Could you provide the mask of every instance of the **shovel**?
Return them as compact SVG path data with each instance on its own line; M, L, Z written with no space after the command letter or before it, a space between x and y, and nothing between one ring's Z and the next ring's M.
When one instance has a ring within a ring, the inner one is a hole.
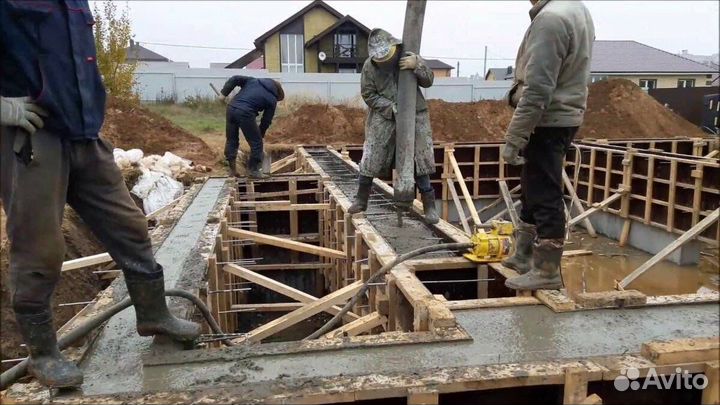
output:
M272 158L270 154L266 152L263 152L262 168L262 172L266 174L271 174L271 170Z

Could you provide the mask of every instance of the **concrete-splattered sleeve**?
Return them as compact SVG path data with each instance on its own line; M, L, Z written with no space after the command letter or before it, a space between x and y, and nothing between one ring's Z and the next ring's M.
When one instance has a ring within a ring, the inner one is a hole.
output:
M414 71L414 73L417 78L417 82L420 87L427 88L431 87L434 81L434 74L430 68L427 65L424 59L418 56L418 64Z
M393 118L393 101L381 95L376 86L374 75L372 68L366 65L363 68L361 76L361 95L368 107L376 111L384 117L389 120Z

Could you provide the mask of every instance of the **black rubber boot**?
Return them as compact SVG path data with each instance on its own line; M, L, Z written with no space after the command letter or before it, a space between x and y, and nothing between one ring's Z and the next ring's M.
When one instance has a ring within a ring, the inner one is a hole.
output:
M354 199L353 204L349 207L348 212L350 214L354 214L358 213L363 212L367 209L368 205L369 196L371 191L372 184L359 184L357 193Z
M184 342L193 341L199 337L201 329L200 324L180 319L169 313L165 298L164 279L162 277L154 280L146 280L126 279L127 287L136 312L137 330L140 336L165 335L177 341Z
M519 274L524 274L530 271L532 267L533 244L537 236L537 229L535 225L525 223L521 221L520 222L514 233L514 247L515 247L513 255L502 261L502 265L514 270Z
M429 191L421 194L423 206L425 219L427 223L432 224L437 224L440 220L435 204L435 196L434 191Z
M238 173L237 172L236 161L235 159L229 160L231 159L227 160L228 166L228 176L231 177L239 177Z
M540 239L534 244L533 251L533 265L531 270L526 274L506 280L505 285L509 288L517 290L562 289L563 285L560 266L562 258L564 239Z
M38 314L16 314L16 318L22 336L30 354L28 366L28 371L43 385L54 388L62 388L77 387L83 384L83 375L80 369L72 362L67 360L60 352L57 345L56 336L50 311Z

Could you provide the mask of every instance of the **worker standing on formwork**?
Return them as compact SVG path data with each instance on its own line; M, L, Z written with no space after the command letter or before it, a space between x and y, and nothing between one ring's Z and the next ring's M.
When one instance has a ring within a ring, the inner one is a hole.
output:
M280 82L267 78L257 78L237 75L228 79L221 91L219 97L221 101L227 101L226 120L226 132L225 155L229 168L229 176L238 177L236 161L239 145L239 130L242 130L244 136L250 147L250 156L248 160L246 173L249 178L256 179L270 178L269 173L263 173L262 166L264 152L263 147L263 139L272 122L277 102L284 100L284 92ZM225 100L237 86L241 90L230 100ZM261 111L263 112L260 125L255 121Z
M1 196L7 219L7 234L10 241L10 280L12 303L19 329L29 352L29 372L43 384L52 387L74 387L82 384L83 376L79 368L59 353L50 305L50 300L61 273L65 249L61 227L65 203L69 203L104 245L124 274L129 294L135 307L137 330L141 336L164 334L181 341L192 341L200 335L200 325L173 317L168 310L164 296L163 268L155 261L147 229L147 220L130 196L113 156L113 147L98 136L104 117L106 93L96 63L96 51L92 32L93 18L86 0L62 0L58 1L0 1L0 22L2 29L0 40L0 90Z
M506 286L513 289L558 289L563 287L560 265L564 245L565 221L562 174L564 157L583 119L587 100L592 45L595 37L594 26L590 13L581 1L531 0L532 6L530 13L531 23L520 46L516 61L515 82L507 98L515 111L506 133L506 143L502 155L505 161L512 165L523 165L521 179L522 199L521 222L516 230L515 254L502 263L515 270L522 275L505 281Z
M429 175L435 172L435 166L431 126L427 104L419 87L427 88L433 85L434 76L432 71L420 56L410 52L402 53L402 42L383 29L373 29L368 38L369 57L364 64L361 77L361 94L369 109L365 125L365 139L362 158L359 167L358 190L353 203L347 212L353 214L362 212L367 209L373 178L388 175L394 164L396 141L396 120L399 70L412 70L417 78L418 88L417 92L415 138L415 179L417 187L421 193L426 221L432 224L438 223L439 218L435 205L434 189L431 185Z

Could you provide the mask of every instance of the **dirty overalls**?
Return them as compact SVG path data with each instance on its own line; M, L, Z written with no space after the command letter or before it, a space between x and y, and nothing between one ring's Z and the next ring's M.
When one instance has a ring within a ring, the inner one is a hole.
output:
M5 97L29 96L50 115L44 119L44 127L31 136L19 127L0 127L1 197L7 217L7 234L11 243L10 254L10 277L13 307L16 313L37 315L37 322L51 318L49 303L60 274L65 252L61 227L65 202L69 203L103 244L124 273L126 279L153 280L162 278L162 268L155 262L147 230L147 220L131 198L113 158L112 146L97 136L103 122L106 95L98 69L92 29L94 21L86 0L37 1L3 0L0 5L0 22L3 30L0 39L0 90Z

